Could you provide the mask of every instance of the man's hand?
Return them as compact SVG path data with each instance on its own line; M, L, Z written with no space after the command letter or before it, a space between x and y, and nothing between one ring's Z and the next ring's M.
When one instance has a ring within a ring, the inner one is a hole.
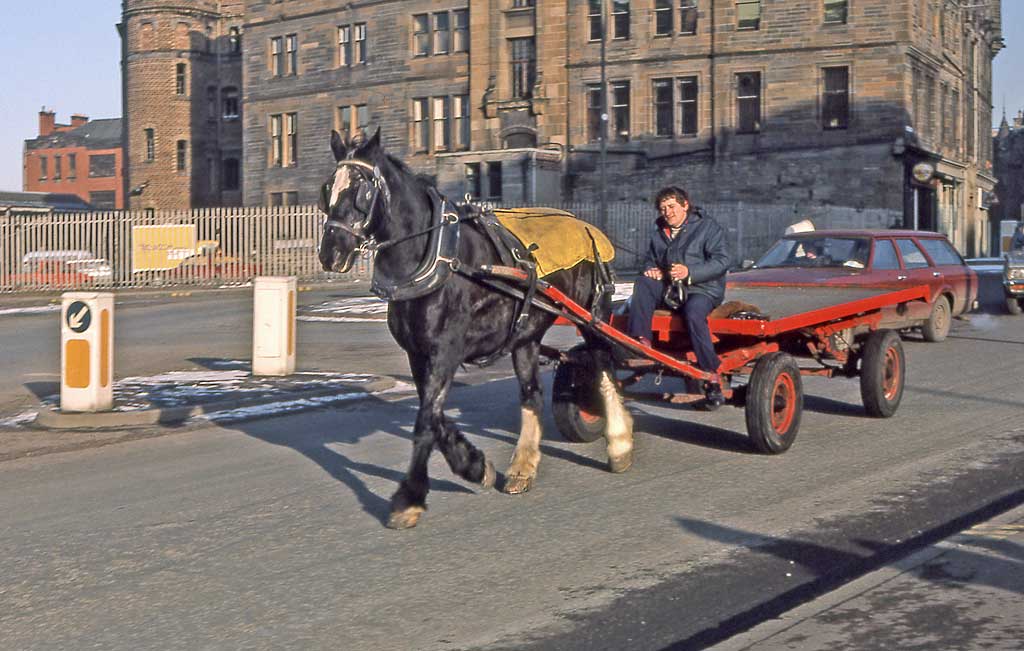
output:
M657 268L650 268L643 272L645 276L656 280L662 280L664 276L663 272Z
M680 263L676 263L671 266L670 271L670 276L673 281L686 279L689 275L689 270L687 266Z

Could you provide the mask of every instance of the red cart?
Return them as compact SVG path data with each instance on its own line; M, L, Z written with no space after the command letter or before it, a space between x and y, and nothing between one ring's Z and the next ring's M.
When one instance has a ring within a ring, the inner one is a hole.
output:
M729 284L726 299L758 306L759 318L713 318L708 321L721 363L722 388L730 404L744 406L748 433L755 446L764 453L779 454L791 447L799 429L803 404L802 375L830 377L859 377L861 398L869 416L888 418L896 412L902 396L906 374L905 357L899 334L886 325L897 325L912 302L929 300L928 286L902 287L885 286L857 287L745 286ZM689 392L658 396L671 403L699 405L703 400L701 383L714 378L697 367L682 317L667 311L654 313L654 341L649 348L625 334L626 316L615 316L605 323L547 283L538 280L539 307L558 313L566 323L588 330L632 353L618 358L617 371L624 387L651 373L686 378ZM554 417L560 432L571 441L588 442L603 436L605 424L597 394L595 373L584 344L566 352L544 346L541 352L557 361L553 391ZM508 280L523 280L522 272L505 267L489 267L490 274ZM748 376L748 381L740 384L738 376Z

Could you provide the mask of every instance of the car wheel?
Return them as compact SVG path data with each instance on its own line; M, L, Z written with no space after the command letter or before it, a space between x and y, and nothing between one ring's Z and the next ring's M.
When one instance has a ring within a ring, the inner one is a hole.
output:
M951 320L951 309L949 300L945 295L940 295L936 299L933 305L931 313L926 323L922 326L922 330L925 340L931 342L939 342L945 340L949 331Z
M1020 315L1024 310L1024 306L1022 306L1023 299L1011 296L1006 297L1006 306L1009 313L1013 315Z

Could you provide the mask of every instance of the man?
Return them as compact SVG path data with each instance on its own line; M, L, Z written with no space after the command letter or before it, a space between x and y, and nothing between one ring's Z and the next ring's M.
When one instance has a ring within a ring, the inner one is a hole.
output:
M1010 249L1012 251L1024 251L1024 222L1019 222L1012 237Z
M714 349L707 320L710 312L725 299L725 275L731 261L722 227L712 219L691 208L688 195L684 189L670 185L658 192L654 200L659 212L643 266L644 272L635 282L629 315L628 333L649 347L652 336L652 319L654 311L661 305L665 289L673 280L685 283L687 297L682 309L684 313L692 346L702 370L716 375L719 369L719 360ZM705 387L708 409L715 409L724 403L720 381L711 381Z

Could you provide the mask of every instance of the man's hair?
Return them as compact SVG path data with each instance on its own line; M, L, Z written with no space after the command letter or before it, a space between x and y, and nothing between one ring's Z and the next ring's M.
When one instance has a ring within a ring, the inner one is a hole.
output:
M668 186L663 188L656 194L654 202L656 208L665 200L669 198L674 198L681 204L685 202L688 203L689 199L688 193L682 188L677 186Z

